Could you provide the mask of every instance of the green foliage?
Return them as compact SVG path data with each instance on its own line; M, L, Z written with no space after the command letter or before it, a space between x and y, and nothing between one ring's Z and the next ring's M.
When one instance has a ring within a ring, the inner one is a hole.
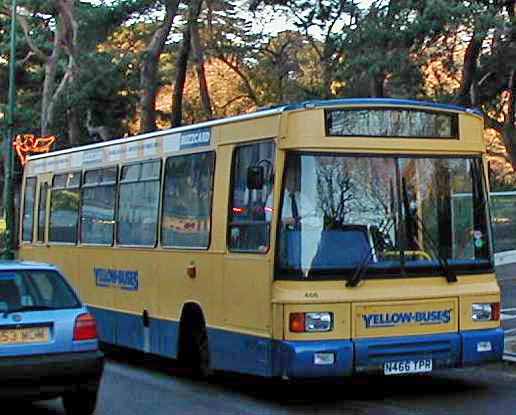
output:
M472 36L484 43L472 78L480 85L477 91L477 104L502 119L506 107L502 98L507 92L507 84L516 59L515 24L499 0L374 0L366 3L355 0L256 0L249 2L238 0L205 0L199 24L206 65L223 64L233 77L230 85L209 85L210 90L219 89L228 95L214 102L216 114L226 114L223 107L234 100L241 100L242 104L234 107L241 111L260 106L311 99L340 97L362 97L374 95L452 101L456 100L464 70L464 52ZM52 131L59 136L61 145L67 144L69 109L79 109L83 144L91 141L86 128L87 112L91 112L93 124L107 126L115 138L132 132L130 126L138 117L138 102L140 94L140 64L145 57L144 51L152 35L161 22L165 8L165 0L104 0L93 4L83 1L76 1L75 16L79 25L79 35L76 80L67 89L57 104L58 108ZM18 112L17 121L22 131L37 133L40 127L42 86L45 78L45 62L31 51L18 24L17 59L19 63L16 73ZM55 10L52 2L37 0L18 0L30 28L31 41L48 57L54 48ZM183 0L160 62L157 86L170 92L175 76L175 62L186 20L184 14L189 2ZM0 85L8 85L8 73L10 16L0 13ZM184 120L199 120L202 114L193 71L185 98ZM278 33L269 33L257 24L260 16L265 20L273 16L284 16L291 25ZM439 77L429 89L426 69L434 62L439 62ZM62 52L58 65L57 85L67 71L68 57ZM5 112L8 90L0 88L0 112ZM168 117L167 109L160 116Z

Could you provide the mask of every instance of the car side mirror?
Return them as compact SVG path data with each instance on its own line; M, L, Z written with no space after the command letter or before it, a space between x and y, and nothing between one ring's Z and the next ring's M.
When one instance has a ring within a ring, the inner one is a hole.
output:
M248 168L247 171L247 188L253 190L259 190L263 189L265 182L265 170L263 166L259 166L255 165Z

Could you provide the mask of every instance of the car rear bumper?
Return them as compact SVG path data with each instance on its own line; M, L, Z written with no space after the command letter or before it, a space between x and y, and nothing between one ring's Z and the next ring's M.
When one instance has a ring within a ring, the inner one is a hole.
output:
M18 356L0 357L0 397L7 398L15 398L24 397L38 399L45 399L49 397L61 395L66 392L72 391L78 387L94 390L98 388L104 365L104 356L99 350L87 352L30 356Z

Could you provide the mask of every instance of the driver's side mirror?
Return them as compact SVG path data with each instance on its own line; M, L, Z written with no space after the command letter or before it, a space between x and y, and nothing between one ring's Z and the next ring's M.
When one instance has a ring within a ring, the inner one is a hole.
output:
M247 171L247 188L251 190L259 190L263 189L265 182L265 170L263 166L256 165L248 168Z

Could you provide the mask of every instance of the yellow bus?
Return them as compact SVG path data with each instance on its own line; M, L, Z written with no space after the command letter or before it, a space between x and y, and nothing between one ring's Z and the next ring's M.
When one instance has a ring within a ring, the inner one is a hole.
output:
M20 258L55 263L69 275L98 320L101 341L181 360L202 375L212 370L234 371L268 377L294 378L344 376L362 372L378 372L388 375L427 372L500 360L503 352L503 332L500 326L500 291L494 273L482 115L474 110L419 101L387 99L341 99L278 106L243 115L30 157L25 168L20 226Z

